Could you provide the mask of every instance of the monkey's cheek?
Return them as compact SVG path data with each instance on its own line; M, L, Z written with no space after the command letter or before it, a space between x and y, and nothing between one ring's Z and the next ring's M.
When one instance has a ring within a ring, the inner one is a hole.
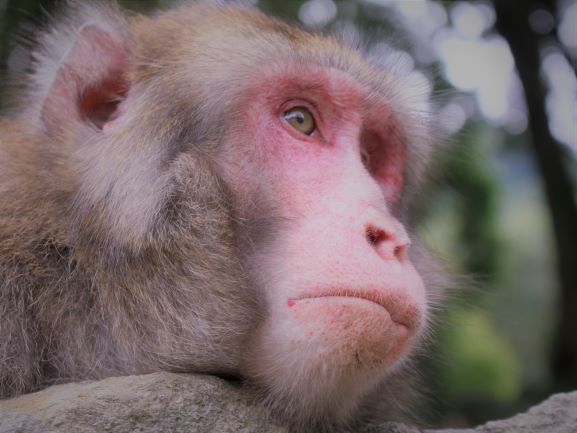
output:
M293 331L291 340L295 350L300 351L311 361L317 361L324 364L333 363L336 367L358 369L369 369L390 366L404 354L413 334L407 326L393 321L389 312L382 306L363 299L343 297L322 297L298 300L289 310L288 320Z

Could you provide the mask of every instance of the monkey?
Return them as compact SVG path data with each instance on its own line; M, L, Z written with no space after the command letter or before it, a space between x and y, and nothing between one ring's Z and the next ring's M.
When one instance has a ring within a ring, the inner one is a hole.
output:
M360 423L400 416L415 387L414 361L428 340L433 315L444 288L436 279L435 262L409 231L412 206L424 181L437 139L432 111L415 106L402 77L373 63L360 50L336 38L286 23L245 5L196 1L149 16L127 13L112 1L84 2L69 0L58 17L36 35L37 45L30 51L30 70L19 87L19 105L0 118L0 397L8 398L63 382L163 371L202 373L241 379L272 412L295 431L334 431Z

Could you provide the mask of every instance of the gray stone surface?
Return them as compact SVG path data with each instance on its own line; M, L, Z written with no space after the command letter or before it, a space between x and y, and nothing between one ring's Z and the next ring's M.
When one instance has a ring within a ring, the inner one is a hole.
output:
M249 392L238 385L210 376L163 373L149 375L111 378L99 381L57 385L39 392L0 402L0 433L92 433L121 432L158 433L162 432L189 433L287 433L286 429L275 423L264 408L254 403ZM398 424L385 424L354 433L563 433L577 433L577 392L567 394L558 394L525 413L506 420L491 422L475 429L459 430L432 430L422 431L414 427Z

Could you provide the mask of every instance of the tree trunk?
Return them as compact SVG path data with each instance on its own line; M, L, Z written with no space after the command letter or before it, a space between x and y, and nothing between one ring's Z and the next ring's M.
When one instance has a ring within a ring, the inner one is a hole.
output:
M525 93L529 114L529 122L533 147L541 174L553 228L556 249L560 288L559 318L551 363L555 389L562 390L577 389L577 206L575 202L575 192L564 159L564 150L551 135L545 108L545 91L540 75L539 40L529 27L529 15L535 5L530 1L506 0L494 0L497 17L497 28L509 43Z

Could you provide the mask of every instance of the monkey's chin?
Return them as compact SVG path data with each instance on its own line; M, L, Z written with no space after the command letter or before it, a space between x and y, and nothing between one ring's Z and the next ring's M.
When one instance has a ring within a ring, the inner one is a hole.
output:
M266 400L286 417L308 414L329 419L341 418L346 423L347 415L355 410L366 395L378 386L406 351L414 333L409 326L394 322L389 311L382 306L364 299L336 296L299 299L283 311L273 311L271 316L255 335L247 359L247 375L266 389Z
M290 339L294 344L293 349L305 356L310 362L319 363L329 368L344 369L349 371L369 369L391 366L404 352L412 334L407 325L394 321L386 308L374 302L362 298L345 296L324 296L296 300L290 308L288 320L291 324L292 330Z

